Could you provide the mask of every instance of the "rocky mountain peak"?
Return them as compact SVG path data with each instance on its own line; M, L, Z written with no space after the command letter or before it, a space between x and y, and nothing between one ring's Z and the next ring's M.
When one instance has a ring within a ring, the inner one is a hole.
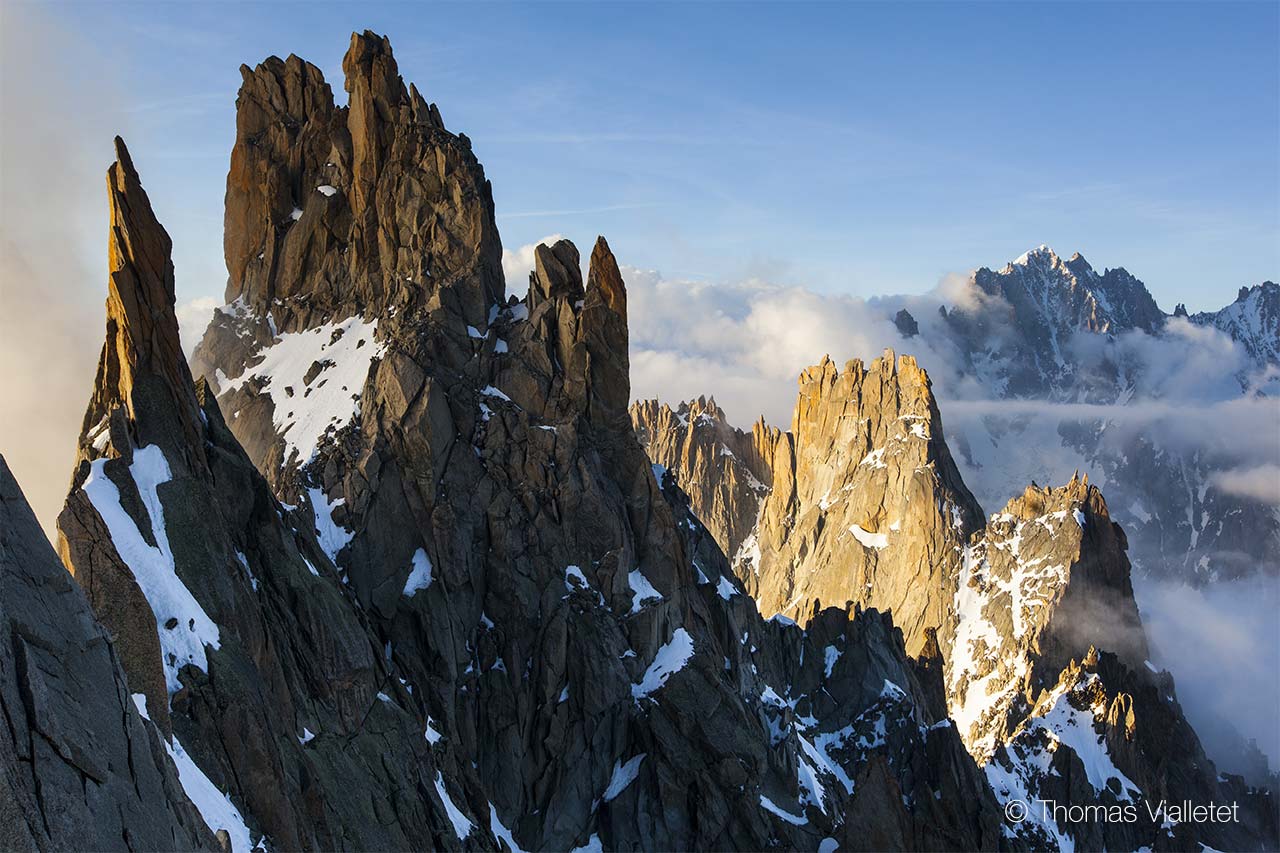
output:
M531 274L530 308L535 307L538 302L563 296L575 302L585 296L578 249L571 241L563 239L550 246L541 243L535 248L534 255L535 266Z
M455 823L449 816L476 791L474 779L459 771L453 743L432 744L430 715L394 663L386 638L379 637L330 557L338 531L319 492L305 508L281 505L229 430L206 382L192 383L179 349L153 354L148 375L186 376L186 384L112 416L110 455L80 460L58 525L61 556L112 639L95 641L112 662L118 660L131 695L120 696L147 725L129 737L163 737L183 789L200 812L201 833L224 835L223 849L247 853L259 838L288 849L448 847L471 835L481 848L497 848L487 822ZM129 293L118 270L134 270L138 249L163 229L123 229L113 216L112 233L126 234L119 251L130 263L113 263L112 292ZM111 175L126 178L120 210L132 226L147 205L128 160L120 160ZM156 306L155 327L176 331L170 265L168 300ZM177 412L192 408L197 433L189 439L178 426ZM199 847L174 832L172 841L146 841L147 848ZM418 791L411 806L398 799L404 791ZM97 449L88 431L80 446ZM148 774L135 770L138 778L155 788ZM157 808L165 800L148 790ZM108 323L108 345L117 330Z
M129 441L120 431L125 421L115 416L117 412L136 426L146 411L164 412L167 417L155 434L134 435L133 440L143 443L159 442L187 448L198 459L203 449L197 441L197 406L190 392L191 376L183 358L174 308L175 297L171 239L156 218L123 139L115 138L116 161L107 172L109 226L108 231L108 256L109 274L106 334L92 394L83 423L80 457L89 460L107 453L128 453ZM176 430L180 438L174 442L172 432Z
M986 529L967 547L953 608L957 620L948 661L948 687L953 717L972 753L984 760L1037 697L1072 659L1081 657L1094 645L1120 655L1130 666L1141 666L1148 656L1147 643L1135 603L1123 531L1111 521L1102 493L1084 477L1074 476L1066 485L1057 487L1030 486L989 519Z
M896 312L893 318L893 322L899 333L905 339L909 339L919 334L919 327L918 323L912 314L905 307Z
M989 295L1002 297L1011 305L1020 324L1072 331L1076 329L1114 333L1136 328L1153 331L1160 327L1164 316L1143 284L1123 269L1107 270L1100 276L1078 251L1065 262L1048 246L1042 245L1026 253L996 274L985 268L975 272L974 283Z
M1233 303L1216 312L1200 312L1188 318L1193 324L1216 327L1229 335L1242 346L1258 366L1280 365L1280 285L1270 280L1251 287L1242 287Z
M227 182L225 249L228 271L227 305L218 311L191 359L195 373L208 379L244 448L291 500L300 492L295 473L317 459L318 449L361 414L371 393L366 384L393 338L425 324L440 330L427 361L460 372L474 357L502 306L505 287L491 189L466 137L446 132L436 109L402 81L387 38L368 32L354 34L343 63L350 103L338 108L319 70L297 58L268 60L242 74L244 81L237 99L237 131ZM582 292L581 274L574 262L556 268L565 285ZM619 305L616 286L609 297Z
M1068 388L1076 376L1071 347L1075 335L1082 332L1113 335L1137 329L1156 334L1167 320L1142 282L1123 269L1109 269L1100 274L1077 252L1066 262L1046 246L1039 246L997 272L985 267L975 271L968 283L975 297L943 314L947 327L971 362L968 369L1011 396L1025 396Z
M408 100L409 94L399 73L389 39L366 29L361 33L352 33L349 49L341 62L345 78L344 89L350 95L369 102L378 108L378 117L384 121L392 120L399 107Z
M772 489L763 504L754 536L738 555L735 569L766 613L805 614L816 604L856 603L892 611L913 655L925 644L928 630L945 626L950 586L959 570L959 554L971 533L981 527L983 514L962 481L943 437L941 420L928 376L913 357L887 351L868 365L853 359L841 370L828 358L803 371L791 429L777 438L770 467Z
M264 322L269 313L278 331L297 331L330 320L402 309L417 303L441 306L476 328L485 326L489 309L502 299L501 247L494 218L490 187L466 137L446 132L438 110L401 79L388 39L366 31L354 34L343 62L348 106L337 107L319 69L293 56L283 61L273 57L252 69L242 68L243 83L237 101L237 130L228 177L224 244L229 275L227 303L243 303L250 314ZM201 367L221 360L216 350L230 347L230 332L206 344L216 351L196 358Z
M1016 266L1050 268L1061 265L1061 260L1054 250L1046 244L1041 244L1029 250L1007 264L1005 270L1007 271Z
M1276 834L1269 797L1213 770L1180 710L1168 675L1154 671L1133 594L1125 533L1113 522L1100 490L1078 473L1062 486L1030 485L983 525L963 515L959 475L936 476L948 468L938 456L929 464L912 454L921 447L890 427L886 442L858 461L854 473L822 471L821 460L837 458L844 446L861 454L860 432L878 435L887 415L933 409L924 371L889 352L866 367L855 360L840 371L829 358L803 372L793 431L781 435L772 469L773 487L734 567L745 586L764 601L764 612L787 609L803 622L820 602L844 601L855 609L871 602L892 612L924 683L942 681L923 701L946 710L1001 802L1053 799L1059 802L1107 804L1145 800L1154 807L1172 791L1204 800L1238 796L1250 814L1237 827L1178 827L1156 820L1121 826L1032 818L1006 830L1016 843L1038 847L1136 848L1176 837L1175 846L1232 842L1236 847ZM678 468L666 474L705 496L717 471L676 458ZM636 418L643 442L654 415ZM805 443L819 447L807 466ZM824 417L824 407L839 404L835 418ZM664 448L650 438L646 444L651 454ZM922 438L908 417L912 439ZM925 436L941 425L931 420Z
M627 316L627 302L625 286L616 259L603 236L599 236L594 244L589 263L589 272L587 284L588 292L594 292L610 312L625 320Z

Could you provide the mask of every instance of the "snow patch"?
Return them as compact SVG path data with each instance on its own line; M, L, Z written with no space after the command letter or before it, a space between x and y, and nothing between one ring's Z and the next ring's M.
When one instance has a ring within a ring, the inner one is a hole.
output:
M433 581L432 571L433 567L425 549L419 548L414 554L411 562L412 568L404 586L403 593L404 597L413 597L417 592L429 588Z
M806 825L809 821L803 816L790 813L784 810L763 794L760 794L760 803L763 808L791 824L798 826Z
M490 825L491 833L498 839L507 846L509 853L525 853L515 840L511 831L501 822L494 806L490 803Z
M694 647L691 635L682 627L676 629L670 642L661 647L639 683L633 684L632 693L635 699L647 697L662 687L672 675L683 669L693 655Z
M829 645L824 648L825 670L825 676L829 678L831 676L834 666L843 653L833 645Z
M647 602L664 600L662 594L658 592L640 570L636 569L630 572L628 576L629 585L633 593L633 603L629 614L637 614Z
M647 754L642 753L631 758L624 764L615 761L613 772L608 786L602 796L603 802L611 802L637 778L640 766Z
M330 502L321 488L308 488L308 493L313 511L315 533L322 550L336 564L338 555L354 537L354 533L346 530L333 520L332 515L335 509L345 504L345 498L339 497Z
M252 378L267 382L262 392L272 400L272 424L285 443L285 459L300 466L312 461L325 436L351 422L360 412L359 398L369 374L373 360L383 353L386 345L375 343L376 321L353 317L340 322L325 324L312 329L278 336L272 344L257 352L263 359L235 379L219 384L222 394L244 387ZM324 366L308 385L303 381L316 363Z
M165 526L163 507L158 496L158 486L171 480L172 474L161 449L153 444L134 451L130 472L151 522L151 535L157 546L150 545L122 505L118 489L105 473L106 458L94 461L82 489L106 525L116 551L129 568L155 616L168 692L170 696L182 687L177 674L183 666L193 665L206 673L208 668L205 647L220 648L220 630L177 574Z
M210 830L215 833L225 828L229 835L233 853L249 853L253 847L250 832L243 818L228 796L222 793L200 769L186 752L177 736L173 734L171 743L162 740L178 772L180 784ZM150 722L145 694L136 693L131 696L141 716Z
M441 772L437 771L435 782L435 788L445 808L448 817L459 840L465 840L470 834L474 826L454 803L447 792Z
M888 539L887 534L881 533L875 533L868 531L856 524L851 524L848 529L857 541L865 547L879 550L888 546Z

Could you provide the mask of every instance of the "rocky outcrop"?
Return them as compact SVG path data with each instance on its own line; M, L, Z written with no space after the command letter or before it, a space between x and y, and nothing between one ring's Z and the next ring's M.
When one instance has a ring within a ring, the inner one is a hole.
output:
M1145 666L1133 671L1116 656L1090 648L1079 660L1072 660L1038 697L1033 707L984 770L999 800L1007 805L1016 801L1024 818L1010 827L1010 834L1034 848L1085 849L1274 850L1280 840L1280 825L1272 791L1248 786L1241 777L1217 773L1176 702L1171 676Z
M219 843L184 793L170 748L136 706L110 637L95 619L84 594L62 567L4 460L0 457L0 684L0 816L0 835L7 850L94 850L219 849Z
M1030 487L989 520L987 527L966 550L955 596L956 631L943 642L949 651L948 684L951 713L971 751L983 761L1004 741L1035 701L1071 660L1081 658L1093 645L1117 654L1130 666L1142 666L1148 657L1147 644L1133 595L1124 532L1111 521L1101 493L1084 478L1074 478L1063 488Z
M892 612L912 655L920 652L929 630L941 630L948 624L951 599L964 545L982 523L982 512L963 483L943 439L941 421L927 375L911 357L887 352L868 366L853 360L841 371L829 358L801 373L799 398L790 431L778 437L772 463L772 490L764 502L751 548L742 553L734 568L765 612L793 615L809 612L815 604L843 606L848 602Z
M228 270L227 306L219 311L192 356L195 373L208 378L248 454L282 492L292 493L291 472L312 462L319 439L347 425L358 411L373 352L373 332L381 322L384 331L394 312L412 304L425 318L440 313L465 321L437 326L453 338L432 356L456 364L470 357L469 329L480 335L504 292L501 253L490 187L466 137L447 132L437 109L401 79L387 40L368 31L354 35L343 62L349 106L337 107L319 69L294 56L240 69L243 81L237 101L237 130L227 182L224 245ZM361 349L363 371L350 366L346 350Z
M242 299L256 315L272 311L279 331L289 331L304 321L308 309L330 313L335 306L352 302L377 311L409 289L429 291L428 299L455 303L468 322L483 326L488 306L502 297L501 248L495 224L490 187L466 137L447 132L437 108L402 81L387 39L367 31L354 35L342 64L349 106L337 107L319 69L293 55L283 62L274 56L254 68L240 67L243 82L237 100L236 136L227 183L224 243L229 271L227 302Z
M694 514L707 528L725 555L736 555L751 536L772 478L770 467L780 432L759 419L749 434L730 426L714 399L701 398L680 404L675 410L656 400L637 401L630 408L632 424L642 447L653 463L671 472L689 496Z
M887 356L865 369L855 361L841 373L828 361L804 372L792 430L780 436L771 470L774 481L754 532L760 551L734 566L748 589L759 592L764 613L779 611L798 590L805 605L789 611L815 631L818 602L847 601L856 609L870 601L903 625L917 681L926 691L915 700L952 724L1012 817L1003 831L1010 843L1041 849L1197 848L1200 843L1237 849L1270 849L1276 842L1272 793L1247 786L1241 777L1219 776L1176 703L1171 677L1154 671L1133 593L1125 532L1113 521L1100 491L1079 475L1057 488L1030 487L984 524L948 453L927 378L911 359ZM1163 818L1108 821L1100 812L1052 812L1052 803L1093 808L1127 807L1145 816L1163 802L1240 803L1233 825L1168 828ZM689 463L696 455L676 456L652 438L648 424L665 418L641 411L636 430L677 466L663 475L702 494L716 494L723 469ZM873 846L916 845L894 819L876 824ZM888 807L869 791L849 803L853 815ZM1017 812L1022 803L1038 813Z

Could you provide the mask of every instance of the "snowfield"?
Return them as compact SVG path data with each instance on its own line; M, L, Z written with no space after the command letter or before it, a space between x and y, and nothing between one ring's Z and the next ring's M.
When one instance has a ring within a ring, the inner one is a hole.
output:
M303 466L313 458L326 435L350 423L360 412L360 397L374 360L383 354L383 345L374 341L378 321L352 317L340 322L328 323L306 331L279 335L271 345L259 351L262 360L234 379L219 382L219 396L242 388L252 380L266 381L264 392L273 403L273 426L286 442L285 459Z

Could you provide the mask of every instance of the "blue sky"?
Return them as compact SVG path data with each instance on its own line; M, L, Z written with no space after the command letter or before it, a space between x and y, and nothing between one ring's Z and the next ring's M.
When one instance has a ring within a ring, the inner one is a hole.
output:
M49 47L66 71L110 90L124 132L162 220L174 236L181 299L222 294L221 215L240 64L294 52L318 65L340 93L340 62L352 30L370 28L390 36L403 75L440 106L447 126L470 136L493 184L504 245L511 249L557 232L583 243L603 232L623 262L672 276L731 281L749 276L860 295L927 291L946 273L1005 263L1038 243L1085 254L1097 267L1123 265L1146 282L1166 311L1182 300L1194 310L1225 305L1243 285L1280 275L1280 16L1278 4L946 4L440 5L99 3L46 6L68 43ZM66 133L82 132L75 113L66 114ZM110 138L100 140L102 168L110 161Z

